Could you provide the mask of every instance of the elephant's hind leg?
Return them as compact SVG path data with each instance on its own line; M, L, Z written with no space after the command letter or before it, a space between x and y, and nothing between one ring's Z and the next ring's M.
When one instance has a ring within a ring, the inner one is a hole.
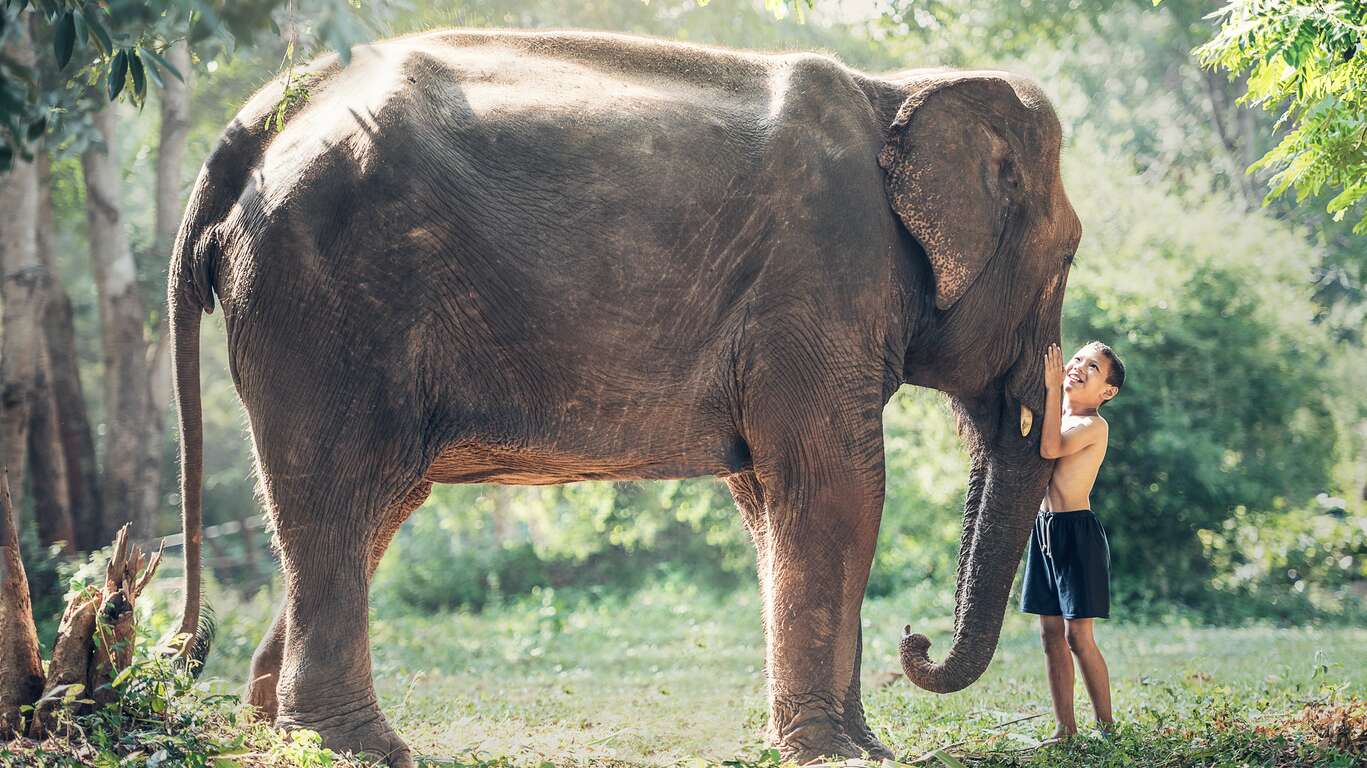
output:
M404 414L375 406L395 399L352 375L325 379L331 387L347 382L352 391L311 391L309 400L289 408L243 396L252 424L265 501L275 524L275 536L285 582L285 602L275 631L284 637L275 689L277 704L276 725L287 730L307 729L319 732L326 747L382 759L395 768L413 767L413 755L383 715L374 691L368 632L368 588L377 534L398 527L387 523L387 513L405 499L422 478L421 446L413 444L420 427ZM283 392L288 389L268 379L264 391ZM288 373L288 367L268 370L272 376Z
M253 655L245 699L266 722L274 723L278 713L277 685L281 663L283 659L286 633L285 611L283 604L277 611L270 628ZM422 505L430 495L432 483L424 480L419 483L398 503L387 509L375 536L371 550L367 579L371 578L396 532L412 513Z

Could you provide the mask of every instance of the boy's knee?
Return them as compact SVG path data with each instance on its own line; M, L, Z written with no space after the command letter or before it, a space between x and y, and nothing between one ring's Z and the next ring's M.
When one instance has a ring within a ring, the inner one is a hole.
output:
M1069 648L1074 652L1078 652L1090 649L1094 644L1090 632L1068 625L1064 632L1064 637Z
M1047 648L1062 646L1065 641L1065 632L1063 624L1060 620L1059 622L1041 622L1040 634L1043 645Z

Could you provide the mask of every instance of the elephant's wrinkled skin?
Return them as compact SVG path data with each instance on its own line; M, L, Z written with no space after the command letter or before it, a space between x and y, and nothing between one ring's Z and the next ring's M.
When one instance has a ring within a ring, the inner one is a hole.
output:
M769 674L770 736L788 758L888 753L865 726L859 694L860 609L884 500L882 407L903 382L950 393L975 462L966 506L954 643L944 664L931 664L919 635L902 643L908 676L935 691L971 684L992 656L1011 580L1047 477L1036 428L1021 436L1021 407L1042 409L1041 353L1058 335L1063 286L1081 228L1059 181L1060 124L1035 84L1000 72L912 71L872 78L823 55L749 53L607 34L437 31L357 48L348 67L330 55L311 63L279 133L266 125L281 100L282 81L265 86L227 128L201 170L174 252L169 293L181 420L188 569L186 629L198 614L198 532L202 457L197 342L201 314L222 303L235 385L249 415L264 499L276 527L288 598L254 662L250 699L283 725L316 728L329 746L383 753L396 766L413 759L378 710L372 687L365 607L369 577L394 530L437 483L553 484L587 479L726 478L757 548Z

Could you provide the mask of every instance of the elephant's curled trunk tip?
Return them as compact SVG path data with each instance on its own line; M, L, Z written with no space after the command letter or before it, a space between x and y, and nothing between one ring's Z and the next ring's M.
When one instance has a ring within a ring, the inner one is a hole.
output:
M917 633L912 633L910 625L905 625L900 645L900 656L904 672L909 680L921 688L937 693L951 693L965 688L975 680L976 675L965 679L955 679L964 677L948 674L947 664L934 664L928 654L931 642L927 636Z

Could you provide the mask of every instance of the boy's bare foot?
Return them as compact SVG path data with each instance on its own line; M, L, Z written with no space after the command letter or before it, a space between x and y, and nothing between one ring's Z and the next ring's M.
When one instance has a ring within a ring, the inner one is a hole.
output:
M1065 743L1077 734L1075 729L1068 729L1060 725L1051 737L1041 742L1041 746Z

